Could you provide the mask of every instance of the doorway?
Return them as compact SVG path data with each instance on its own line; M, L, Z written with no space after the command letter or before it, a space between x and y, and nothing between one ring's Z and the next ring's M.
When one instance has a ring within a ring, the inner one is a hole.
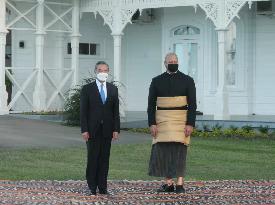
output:
M185 74L193 78L195 82L197 94L197 107L198 113L202 113L202 86L203 79L202 72L203 61L201 52L200 41L200 29L194 26L187 25L183 25L172 29L172 36L170 49L177 54L179 62L179 70Z

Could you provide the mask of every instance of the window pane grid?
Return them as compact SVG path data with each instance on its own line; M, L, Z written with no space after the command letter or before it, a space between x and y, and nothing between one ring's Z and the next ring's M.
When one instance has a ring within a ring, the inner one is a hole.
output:
M96 56L100 55L100 44L92 43L79 43L79 54L82 55L91 55ZM67 46L67 54L72 54L72 52L71 43L68 43Z

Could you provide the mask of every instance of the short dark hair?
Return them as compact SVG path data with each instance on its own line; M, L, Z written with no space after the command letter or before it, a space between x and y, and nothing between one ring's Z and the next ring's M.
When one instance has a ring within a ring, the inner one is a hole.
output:
M169 58L173 56L176 57L176 58L178 61L178 57L176 53L172 52L168 53L165 57L165 61L163 62L167 63L169 62L167 62Z
M95 69L94 69L96 72L98 65L106 65L108 68L109 71L109 65L104 61L98 61L95 65Z

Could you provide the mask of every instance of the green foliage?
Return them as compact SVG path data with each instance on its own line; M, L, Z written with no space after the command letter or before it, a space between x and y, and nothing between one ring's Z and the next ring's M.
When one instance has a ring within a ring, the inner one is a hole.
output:
M80 125L80 95L82 86L78 86L75 88L70 90L66 95L66 97L64 105L64 111L67 126L68 125Z
M213 129L220 130L222 129L222 125L221 125L218 123L214 125L213 128Z
M5 76L5 84L7 88L11 88L13 85L12 81L11 81L7 75L6 73ZM9 70L10 74L14 74L13 73L11 69Z
M231 130L235 131L239 128L238 127L231 125L230 128Z
M215 129L210 132L196 131L192 134L192 137L215 138L221 138L240 139L250 139L263 138L267 138L271 139L274 138L270 135L265 134L257 132L253 130L247 131L247 129L234 129L228 128L226 129Z
M81 90L83 86L92 82L96 79L94 78L84 78L83 81L82 85L78 85L74 88L69 90L66 94L66 97L64 105L64 109L65 119L66 119L65 124L71 126L75 126L80 125L80 100Z
M129 131L137 133L143 133L150 134L150 129L148 128L123 128L123 130Z
M221 130L222 129L222 125L221 125L218 123L213 126L213 130Z
M203 126L203 131L209 132L210 130L209 126L205 124Z
M243 126L242 129L248 132L252 131L253 129L254 128L248 125L245 126Z
M259 128L259 132L263 134L268 134L269 130L269 126L260 126Z
M219 127L213 129L212 131L207 128L207 131L203 130L194 129L193 134L192 132L192 137L209 138L220 138L241 139L256 139L260 138L265 139L275 139L275 131L271 133L266 132L267 127L262 128L262 132L258 132L255 130L245 127L245 129L243 128L237 129L239 128L233 127L223 129L219 125ZM129 129L123 129L129 131L141 133L145 133L150 134L150 132L149 128L133 128Z
M10 79L6 76L5 77L5 84L7 88L13 87L11 86L13 85Z
M195 125L195 126L194 130L202 131L201 130L198 126L199 125Z

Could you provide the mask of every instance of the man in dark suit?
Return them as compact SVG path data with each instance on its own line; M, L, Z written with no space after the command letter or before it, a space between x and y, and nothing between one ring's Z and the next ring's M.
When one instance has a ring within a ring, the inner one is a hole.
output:
M111 144L112 139L118 139L118 135L120 131L119 102L117 87L107 82L109 70L108 64L103 61L99 61L95 66L96 80L93 82L84 86L81 91L80 106L81 132L83 137L87 145L87 162L86 177L88 186L90 190L89 195L96 195L96 191L98 187L100 194L107 194L107 179L109 167L109 160Z

